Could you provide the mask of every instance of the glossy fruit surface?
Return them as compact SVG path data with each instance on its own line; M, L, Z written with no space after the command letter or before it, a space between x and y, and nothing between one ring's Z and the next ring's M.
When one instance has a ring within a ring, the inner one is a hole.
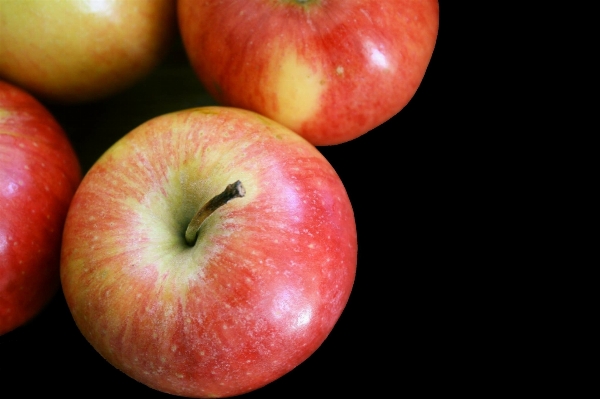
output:
M341 180L326 159L311 144L279 124L249 111L219 107L204 107L159 116L137 127L108 150L88 172L75 196L66 221L61 264L61 277L66 301L82 334L106 360L133 378L159 391L190 397L216 397L236 395L254 390L284 375L310 356L327 337L346 306L354 280L357 257L356 229L352 207ZM196 242L188 246L183 235L196 211L231 183L241 180L246 194L220 207L202 224Z
M175 0L19 0L15 1L0 1L0 78L13 82L39 98L64 103L79 103L101 99L127 88L147 75L165 56L176 28Z
M400 111L411 99L422 81L433 52L438 32L439 8L437 0L246 0L210 1L180 0L178 4L179 26L189 58L197 74L207 89L220 103L257 111L289 127L316 145L337 144L351 140L375 128Z
M19 327L36 315L56 292L59 287L59 262L62 230L69 204L80 180L80 170L78 160L65 133L50 113L36 99L17 87L0 81L0 335Z

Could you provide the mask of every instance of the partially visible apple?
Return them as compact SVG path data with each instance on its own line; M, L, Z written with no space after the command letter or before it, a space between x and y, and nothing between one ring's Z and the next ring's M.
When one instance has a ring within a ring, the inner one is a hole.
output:
M133 84L148 74L166 54L176 28L175 0L129 0L125 1L103 0L4 0L0 2L0 78L13 82L39 98L64 103L76 103L95 100L111 95Z
M62 229L70 202L81 178L78 159L66 135L50 113L34 98L22 90L0 80L0 336L24 324L36 315L56 292L59 286L59 265Z
M212 1L178 0L179 27L189 59L205 87L220 103L257 111L289 127L317 146L337 144L356 138L386 121L401 110L413 96L422 80L433 52L438 32L439 8L437 0L240 0Z
M357 258L357 241L354 214L344 186L334 169L315 147L285 127L259 114L235 108L207 107L166 114L146 122L123 137L96 162L84 178L73 199L65 224L61 263L61 281L67 304L81 333L107 361L137 381L164 392L188 397L220 397L237 395L257 389L287 373L311 355L327 337L347 303L354 280Z

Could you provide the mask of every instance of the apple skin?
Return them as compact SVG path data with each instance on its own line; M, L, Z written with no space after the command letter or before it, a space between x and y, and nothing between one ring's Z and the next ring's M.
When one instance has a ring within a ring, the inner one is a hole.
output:
M0 39L0 77L23 88L38 98L59 103L81 103L100 99L116 93L130 86L151 72L166 54L176 31L176 9L175 0L132 0L124 1L102 0L89 1L73 0L17 0L19 1L0 1Z
M438 32L439 6L437 0L244 0L213 1L178 0L178 21L186 51L193 67L203 84L219 103L253 110L281 123L298 133L315 145L333 145L351 140L378 126L399 112L411 99L422 81L433 52Z
M0 208L2 215L0 219L0 336L28 322L43 308L59 288L59 267L62 229L70 202L81 179L80 166L76 155L65 133L45 107L23 90L0 80Z
M123 137L96 162L84 178L72 201L65 225L61 263L61 279L66 302L81 333L106 360L132 378L159 391L187 397L228 397L255 390L287 373L311 355L327 337L345 307L353 285L357 259L356 227L352 206L338 174L316 148L301 137L268 118L246 110L222 107L204 107L167 114L146 122ZM238 179L244 186L247 194L222 206L203 223L196 244L192 248L183 241L186 227L198 208Z

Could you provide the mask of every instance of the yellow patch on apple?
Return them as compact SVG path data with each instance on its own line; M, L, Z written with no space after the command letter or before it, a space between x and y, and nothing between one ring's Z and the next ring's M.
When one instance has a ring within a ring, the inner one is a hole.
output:
M321 95L324 89L325 76L322 70L314 65L310 65L298 55L294 49L284 47L281 51L284 55L276 54L271 58L270 75L274 77L273 87L276 100L276 109L269 112L270 116L293 130L298 130L304 121L312 118L321 107L320 102Z

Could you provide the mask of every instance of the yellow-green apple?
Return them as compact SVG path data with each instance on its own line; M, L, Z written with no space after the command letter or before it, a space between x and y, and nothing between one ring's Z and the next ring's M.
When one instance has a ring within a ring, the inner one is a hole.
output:
M59 267L62 230L69 205L81 177L78 159L65 133L45 107L29 94L17 87L0 81L0 302L0 336L24 324L36 315L56 292L59 286Z
M411 99L421 82L433 52L438 31L439 9L438 0L235 0L213 1L178 0L178 20L186 51L195 71L206 88L219 103L257 111L289 127L317 146L337 144L356 138L386 121L401 110Z
M18 85L37 97L57 102L72 103L96 100L113 94L133 84L148 74L166 54L176 28L175 0L2 0L0 4L0 77Z
M310 356L325 340L345 307L354 281L357 258L357 238L353 210L344 186L334 169L314 146L282 125L252 111L222 107L203 107L162 115L140 125L109 148L86 174L74 197L65 224L61 262L61 280L66 301L76 323L87 340L108 362L139 382L165 393L193 397L225 397L252 391L284 375Z

